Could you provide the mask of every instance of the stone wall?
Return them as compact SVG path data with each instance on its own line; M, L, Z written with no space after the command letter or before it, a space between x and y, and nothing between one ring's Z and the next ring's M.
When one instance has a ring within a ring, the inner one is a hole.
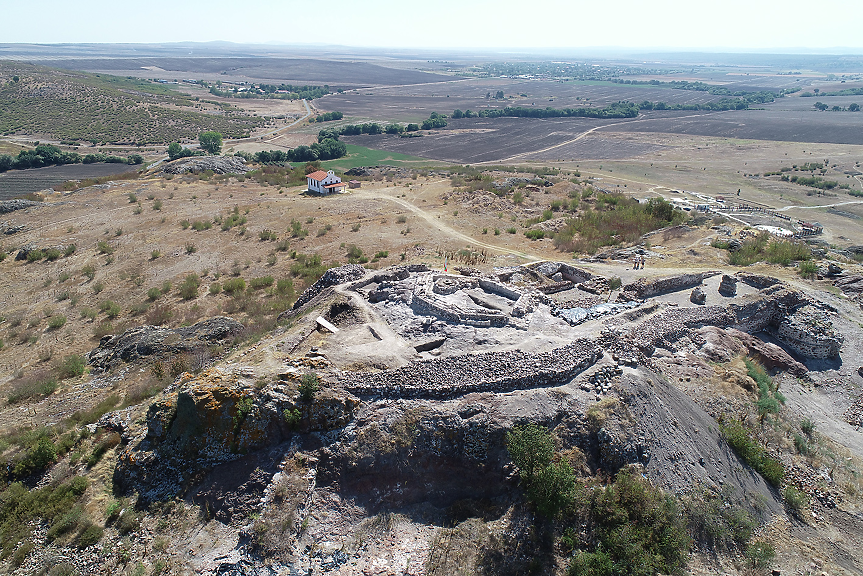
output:
M402 367L375 373L349 373L342 376L341 383L346 389L358 395L385 398L428 398L441 399L452 398L475 392L503 392L563 384L571 380L602 357L603 350L595 341L580 339L566 346L542 353L526 353L518 350L502 352L489 352L477 354L468 354L412 363Z
M307 303L320 293L323 289L336 285L354 281L363 277L367 271L362 265L354 264L350 264L327 270L320 279L302 293L293 306L294 311L298 309Z
M517 301L522 295L522 293L499 282L491 279L483 278L479 278L479 286L484 290Z
M643 278L633 283L624 286L623 292L630 294L639 299L650 297L694 287L700 285L707 278L720 274L722 272L714 271L700 273L686 274L656 278Z
M844 339L842 335L836 333L825 312L810 306L807 306L782 319L778 326L771 331L779 339L796 353L806 358L830 358L838 356Z

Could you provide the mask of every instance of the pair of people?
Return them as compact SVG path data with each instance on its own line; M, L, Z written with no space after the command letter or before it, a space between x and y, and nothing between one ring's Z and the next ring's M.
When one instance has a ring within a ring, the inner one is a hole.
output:
M645 264L645 259L643 255L638 255L634 257L634 264L633 269L637 270L638 269L643 269Z

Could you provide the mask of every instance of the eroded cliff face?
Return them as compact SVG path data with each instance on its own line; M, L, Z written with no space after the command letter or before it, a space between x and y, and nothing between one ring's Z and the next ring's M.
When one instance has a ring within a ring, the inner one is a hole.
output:
M148 410L146 428L119 456L114 475L116 485L122 489L138 489L145 499L156 499L183 494L193 481L216 465L236 459L246 454L285 442L296 434L343 428L352 418L359 401L350 394L325 390L310 401L301 401L295 383L275 382L261 388L217 369L210 369L197 376L186 374L180 378L176 391L153 403Z

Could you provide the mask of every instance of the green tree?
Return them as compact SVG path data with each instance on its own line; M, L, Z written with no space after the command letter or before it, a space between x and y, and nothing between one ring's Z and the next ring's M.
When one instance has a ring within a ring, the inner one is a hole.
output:
M819 101L814 104L814 107L820 111L824 111L828 109L828 105Z
M177 142L172 142L168 147L167 152L171 160L174 160L182 156L183 151L183 147Z
M848 107L848 111L856 112L860 110L860 105L856 103L851 103Z
M220 154L223 141L220 133L212 131L204 132L199 135L199 141L201 148L211 154L216 155Z
M19 76L15 75L12 79L14 83L18 83L20 79L19 80Z
M513 461L519 469L519 473L523 481L529 484L537 471L549 465L552 459L554 451L554 441L550 433L544 428L535 424L530 423L523 425L518 425L506 433L506 441L507 449Z

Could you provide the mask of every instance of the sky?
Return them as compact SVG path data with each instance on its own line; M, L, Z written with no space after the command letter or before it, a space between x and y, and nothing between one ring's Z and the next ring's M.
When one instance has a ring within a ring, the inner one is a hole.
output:
M1 43L149 43L226 41L244 43L327 44L368 47L447 48L571 48L604 47L754 51L799 49L821 51L839 47L863 49L863 2L852 0L725 0L721 2L698 2L690 0L615 0L611 2L575 0L327 0L323 1L271 0L181 0L150 0L140 3L120 3L101 0L41 0L35 4L13 0L0 0L0 10L6 23L0 36Z

